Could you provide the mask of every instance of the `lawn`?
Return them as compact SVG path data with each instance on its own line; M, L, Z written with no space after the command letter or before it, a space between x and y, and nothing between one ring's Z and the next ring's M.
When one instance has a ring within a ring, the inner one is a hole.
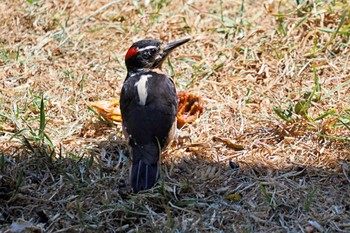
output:
M0 7L0 232L308 232L350 232L350 6L347 0L256 1L252 0L194 1L114 1L2 0ZM128 149L121 131L121 124L107 121L88 106L89 102L118 98L126 73L123 57L132 43L142 39L155 39L167 42L191 36L191 41L174 51L162 69L174 78L178 90L202 97L205 112L195 121L180 128L177 139L163 152L161 178L153 189L136 194L132 193L128 179L130 162Z

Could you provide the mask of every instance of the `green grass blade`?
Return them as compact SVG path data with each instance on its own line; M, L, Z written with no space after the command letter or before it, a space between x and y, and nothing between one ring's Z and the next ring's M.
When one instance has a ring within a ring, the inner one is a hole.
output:
M11 140L16 137L22 135L23 132L27 131L27 129L22 129L18 131L11 136L10 139Z
M337 86L337 87L330 91L325 95L320 99L323 100L335 93L335 92L339 90L345 86L349 84L350 84L350 79L348 80ZM350 77L349 75L348 77Z
M330 139L340 141L350 141L350 138L346 137L336 136L330 135L320 134L316 134L317 136Z
M346 123L340 119L338 119L349 131L350 129L350 128L348 124L349 123Z
M43 139L44 137L44 132L46 125L45 113L44 102L44 98L42 94L41 98L40 109L40 120L39 135L37 135Z
M321 120L329 115L333 115L335 113L335 109L332 109L328 111L319 116L312 121L317 121Z
M44 132L43 134L45 138L49 141L51 147L52 146L54 145L50 137Z
M313 191L307 193L306 201L305 201L304 205L304 209L305 211L309 211L312 203L314 199L315 193L317 189L316 189L312 190Z
M276 114L283 120L287 122L293 121L292 120L292 118L291 117L287 117L282 111L280 108L276 107L273 108L273 109Z
M332 35L330 40L326 44L324 49L327 49L328 47L333 41L337 35L340 29L343 25L348 12L348 8L344 10L341 17L340 21L336 29Z
M169 56L167 60L169 67L170 71L170 75L172 78L175 74L174 69L171 62Z
M0 155L1 153L0 162L0 172L3 173L4 173L5 169L5 161L6 163L5 158L5 154L1 152Z
M36 155L38 155L36 151L29 141L24 135L23 137L23 144L31 151Z
M19 188L21 185L23 181L24 176L24 172L21 170L16 180L15 193L17 193L19 189Z

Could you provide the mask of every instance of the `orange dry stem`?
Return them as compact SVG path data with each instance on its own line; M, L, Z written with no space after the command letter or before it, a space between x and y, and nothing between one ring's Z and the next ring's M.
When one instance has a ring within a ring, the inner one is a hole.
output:
M89 102L88 104L89 106L94 108L100 115L109 120L113 121L122 122L122 120L119 105L119 101L115 99L111 99L113 100L106 101L102 100L102 101L93 102Z
M177 94L179 101L178 111L177 118L177 127L180 128L185 124L194 122L202 113L204 109L203 107L203 103L200 97L197 96L193 94L188 94L184 92L181 92Z
M184 92L177 93L177 95L179 102L177 118L177 127L180 128L185 124L194 122L200 115L204 111L203 104L201 98L193 94L188 94ZM119 106L119 101L115 99L111 99L113 100L105 101L89 102L89 106L94 108L100 115L109 120L118 122L122 122L122 119Z

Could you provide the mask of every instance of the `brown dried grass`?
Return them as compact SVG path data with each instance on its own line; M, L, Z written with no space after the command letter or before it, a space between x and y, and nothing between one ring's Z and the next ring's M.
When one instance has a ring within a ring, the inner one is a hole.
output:
M17 232L20 226L27 232L266 232L350 232L349 151L349 130L339 120L348 123L350 66L349 56L349 6L347 1L310 1L297 7L293 1L246 1L241 12L242 1L193 1L177 3L158 1L148 4L117 1L38 1L32 5L27 2L5 0L0 5L0 114L0 232ZM189 35L192 41L173 53L171 60L178 89L200 95L205 101L205 111L198 121L181 129L179 137L168 149L162 161L163 172L159 185L152 190L135 195L130 192L127 179L129 164L126 160L128 154L119 124L114 126L98 118L87 107L88 102L118 97L126 73L122 58L131 43L139 39L148 38L170 41ZM315 87L313 65L322 87L319 101L312 101L307 114L312 120L334 108L334 113L316 122L292 111L294 121L284 121L275 114L273 106L283 110L302 102L304 94ZM35 133L40 126L40 92L45 96L46 133L52 142L30 139L30 126ZM344 9L348 13L341 24ZM339 33L334 33L340 24ZM21 135L29 139L26 143Z

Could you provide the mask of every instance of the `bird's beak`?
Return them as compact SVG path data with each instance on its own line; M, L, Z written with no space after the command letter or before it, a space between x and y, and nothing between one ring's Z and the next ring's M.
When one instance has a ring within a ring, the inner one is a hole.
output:
M153 66L153 68L161 68L162 64L168 55L176 48L182 45L190 40L190 38L185 38L183 39L171 42L165 45L162 50L158 57L157 57L155 62Z
M190 40L190 38L186 38L179 40L168 43L164 48L163 53L165 56L165 57L172 51L176 48L182 45Z

